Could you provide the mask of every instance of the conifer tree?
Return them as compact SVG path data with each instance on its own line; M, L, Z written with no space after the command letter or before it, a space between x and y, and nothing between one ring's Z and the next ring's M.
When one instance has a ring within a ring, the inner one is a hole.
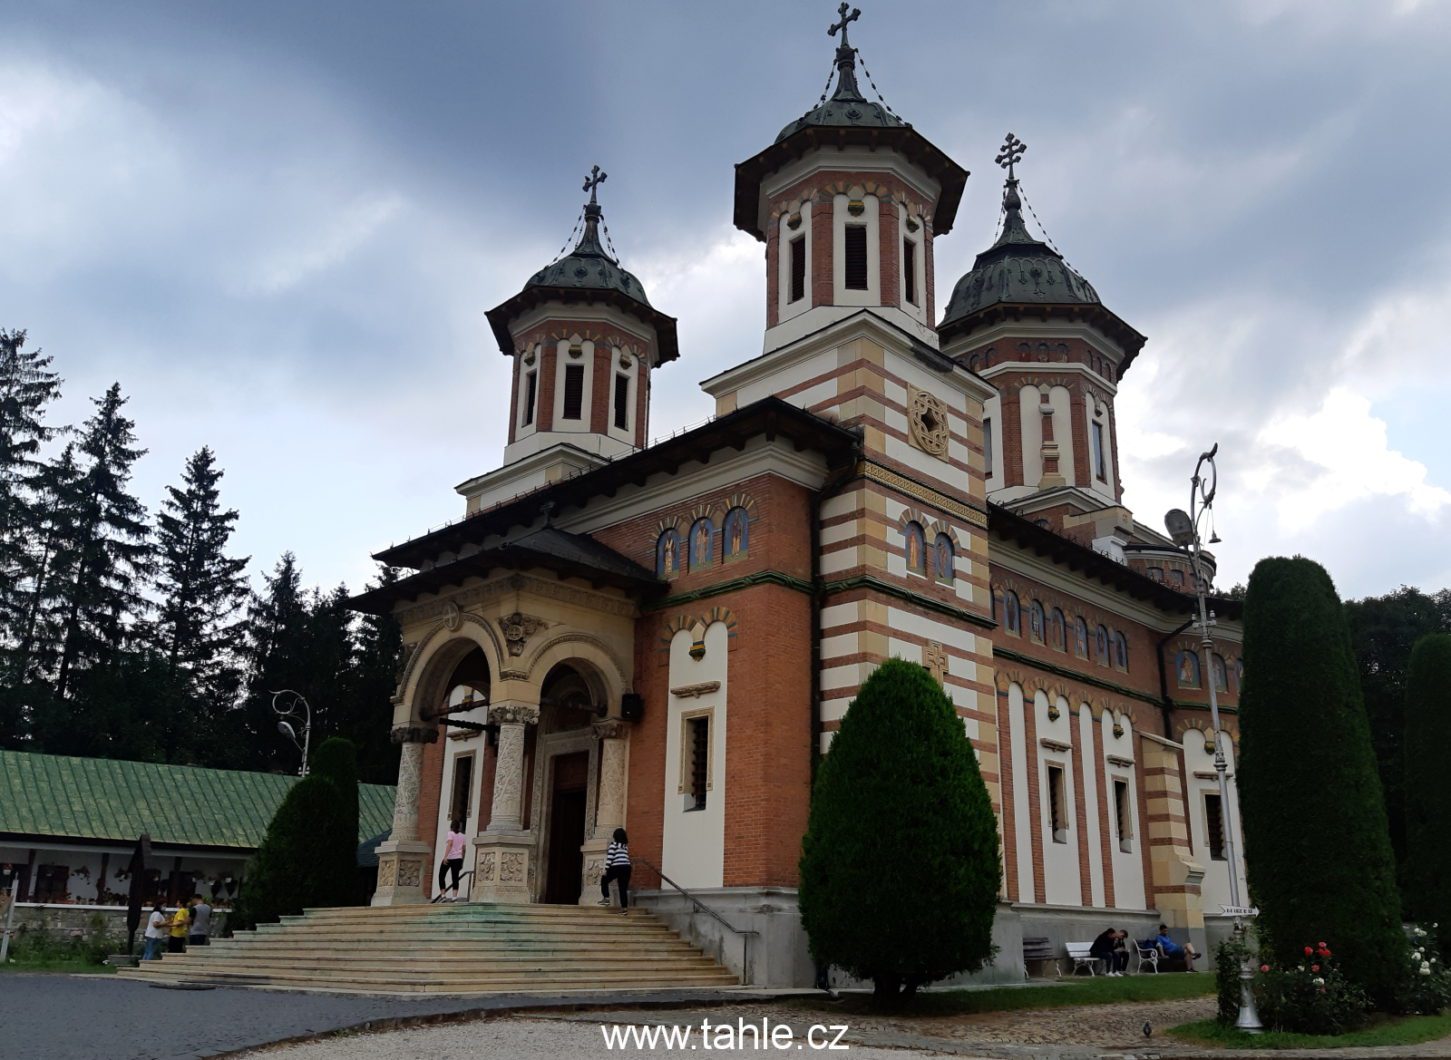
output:
M1250 889L1261 912L1258 922L1281 964L1303 963L1303 947L1328 942L1345 973L1383 1007L1392 1007L1405 970L1405 941L1400 922L1400 903L1384 805L1345 614L1328 573L1315 562L1300 557L1263 559L1252 572L1244 608L1245 682L1239 705L1241 737L1238 779Z
M45 541L41 446L57 432L45 423L46 407L60 395L60 377L50 369L51 360L36 349L26 349L26 332L0 329L0 747L18 747L26 737L30 710L25 685L29 648L22 650L28 623L34 571L45 563L40 551Z
M393 716L393 697L402 660L402 639L400 626L392 616L367 614L358 623L349 697L355 711L351 736L357 748L359 775L365 782L391 784L396 782L400 749L388 738ZM397 568L380 566L377 582L369 584L370 589L393 585L399 578Z
M67 582L55 584L60 626L60 652L54 679L55 699L64 700L77 673L108 659L132 638L132 624L146 609L140 586L149 568L151 555L144 506L127 491L134 464L146 451L135 446L134 424L123 412L126 401L117 382L95 401L96 410L80 431L78 450L84 462L76 490L73 533L57 542L57 567L66 572Z
M158 612L152 640L181 701L186 703L198 736L223 720L239 689L238 654L234 649L241 625L236 613L246 597L245 558L231 558L225 553L238 512L220 506L218 484L223 475L210 448L204 447L188 458L181 486L170 486L157 519L157 566ZM190 748L179 760L196 760L200 748Z
M1000 879L999 844L995 817L973 748L946 692L922 666L896 658L880 665L859 689L818 772L800 866L800 910L813 955L820 963L840 966L857 978L873 980L878 998L887 998L959 972L977 970L993 954L992 928Z
M1415 645L1410 656L1405 711L1407 870L1406 874L1408 913L1429 929L1433 923L1442 955L1451 953L1451 847L1448 843L1448 831L1451 827L1451 771L1447 771L1446 749L1451 746L1451 634L1441 633L1424 636Z
M308 606L301 585L301 572L291 551L283 553L271 575L265 576L261 590L251 593L245 627L246 635L244 651L246 694L239 711L231 745L234 757L227 764L235 768L268 770L278 765L283 748L276 735L276 718L272 708L272 694L287 688L304 694L308 679L306 646L309 632Z

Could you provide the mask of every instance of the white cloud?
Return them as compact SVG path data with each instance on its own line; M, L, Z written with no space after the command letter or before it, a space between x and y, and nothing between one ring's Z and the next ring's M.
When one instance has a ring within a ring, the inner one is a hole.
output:
M1282 527L1292 530L1305 529L1327 513L1369 497L1401 498L1411 513L1430 518L1451 504L1451 491L1429 482L1426 466L1389 447L1386 422L1373 416L1369 399L1341 385L1330 390L1319 409L1309 414L1289 414L1275 418L1260 431L1257 441L1271 449L1271 463L1258 469L1261 491L1272 498ZM1263 473L1274 470L1274 449L1287 451L1318 471L1309 478Z

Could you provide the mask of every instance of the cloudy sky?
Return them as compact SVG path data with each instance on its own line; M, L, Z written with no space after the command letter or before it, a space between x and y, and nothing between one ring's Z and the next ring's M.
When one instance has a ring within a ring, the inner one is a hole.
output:
M496 466L502 452L506 369L482 315L557 253L579 211L581 176L596 162L611 174L601 193L615 245L661 309L679 317L682 357L659 375L651 431L663 434L711 414L697 381L760 351L762 247L730 226L732 170L816 101L831 65L827 0L490 4L457 2L54 3L0 4L0 326L26 328L67 379L59 420L83 419L91 396L120 379L146 448L135 486L152 509L194 449L211 444L227 471L223 497L242 512L236 543L260 571L290 547L312 583L360 585L372 573L368 553L462 514L454 484ZM1347 596L1451 584L1451 449L1446 362L1451 326L1451 92L1451 4L1430 0L1253 0L1217 2L860 2L865 10L852 35L887 102L972 172L954 231L937 245L938 304L992 236L1001 188L992 157L1008 129L1030 144L1019 175L1050 236L1115 311L1150 337L1117 400L1127 503L1148 523L1183 501L1196 453L1220 442L1222 580L1241 580L1261 554L1300 552L1324 561Z

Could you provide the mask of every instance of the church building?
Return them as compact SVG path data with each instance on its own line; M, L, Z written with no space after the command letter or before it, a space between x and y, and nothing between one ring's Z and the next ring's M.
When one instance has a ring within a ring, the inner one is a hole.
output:
M951 695L998 814L1003 872L994 974L1021 976L1023 938L1086 942L1112 924L1139 938L1162 921L1200 946L1228 927L1227 827L1238 831L1238 806L1220 804L1208 699L1212 681L1225 712L1231 778L1241 637L1237 603L1217 597L1213 653L1189 625L1196 586L1187 554L1124 508L1114 396L1146 341L1027 223L1016 173L1025 147L1010 135L997 160L1007 169L997 233L939 306L933 242L952 233L969 173L908 122L862 92L843 3L831 93L735 168L734 224L764 243L764 343L732 364L702 364L678 346L675 322L619 263L603 227L602 172L591 173L579 242L486 314L500 353L511 364L510 394L492 396L509 426L501 465L461 484L462 519L376 554L404 576L353 600L356 609L396 616L406 642L392 732L402 751L391 836L379 848L378 906L428 900L451 821L470 835L471 901L574 904L597 901L605 847L617 826L629 829L635 898L756 985L810 985L813 971L795 902L813 774L860 685L879 662L896 656L923 664ZM650 444L651 386L663 371L696 373L716 407L707 424ZM993 214L980 207L967 228L988 238Z

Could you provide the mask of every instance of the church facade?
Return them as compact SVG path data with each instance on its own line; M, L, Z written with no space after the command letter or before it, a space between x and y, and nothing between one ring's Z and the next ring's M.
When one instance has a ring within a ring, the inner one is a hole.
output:
M703 366L716 414L707 424L653 445L647 441L654 373L689 368L674 325L607 248L594 171L579 244L487 314L500 352L512 365L503 465L462 484L463 519L377 554L405 576L355 599L355 608L397 616L406 646L392 733L403 749L391 837L379 849L378 905L427 900L451 821L471 835L469 896L475 901L594 902L610 832L626 826L635 858L634 894L755 984L809 985L813 972L796 908L797 869L815 767L866 675L890 656L922 663L948 691L976 753L998 816L1003 866L996 972L1021 975L1023 937L1086 941L1112 923L1140 936L1162 920L1203 947L1229 897L1226 828L1238 829L1238 806L1220 804L1207 697L1212 681L1224 709L1230 761L1240 674L1236 604L1220 599L1213 653L1189 626L1195 578L1186 554L1123 508L1114 402L1117 385L1146 341L1026 225L1014 170L1024 147L1009 136L1000 232L938 309L932 244L953 229L968 172L859 87L844 4L833 93L736 168L734 223L763 242L766 328L761 351L730 366Z

